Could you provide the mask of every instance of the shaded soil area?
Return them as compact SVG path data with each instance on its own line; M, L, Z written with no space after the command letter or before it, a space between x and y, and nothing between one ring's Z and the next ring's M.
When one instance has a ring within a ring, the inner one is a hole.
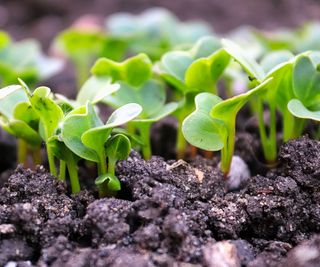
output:
M50 175L41 167L35 172L19 167L11 176L0 192L0 267L11 261L19 262L19 266L186 266L246 266L250 267L311 266L319 266L320 256L320 229L320 142L305 137L288 143L281 148L279 159L282 165L263 176L258 175L251 178L246 187L237 192L227 192L224 179L217 168L217 162L206 160L200 157L189 163L181 161L165 161L158 156L144 162L137 153L132 152L128 160L118 163L117 172L122 184L122 189L117 198L96 199L93 191L83 191L75 196L69 196L65 185Z

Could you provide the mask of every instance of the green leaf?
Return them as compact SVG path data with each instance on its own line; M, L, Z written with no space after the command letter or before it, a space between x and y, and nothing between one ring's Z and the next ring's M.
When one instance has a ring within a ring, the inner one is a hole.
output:
M44 137L46 142L50 137L54 135L56 130L58 127L64 116L62 109L56 104L52 98L51 90L47 87L39 87L32 93L28 92L29 99L33 109L37 113L44 128Z
M151 78L152 74L152 62L146 54L140 54L130 58L124 61L119 63L106 58L100 58L94 65L91 70L92 74L99 76L104 76L111 77L113 82L118 81L123 81L133 86L139 86L143 83Z
M25 122L26 123L32 128L37 131L39 126L39 118L38 114L34 111L30 103L26 102L20 102L15 106L14 113L13 115L16 120L20 120Z
M102 122L96 113L93 107L89 102L85 105L75 109L68 114L65 118L62 124L61 135L64 142L67 147L74 153L80 157L90 161L99 162L100 160L96 152L92 149L83 144L81 138L84 133L89 130L93 128L102 126L103 124Z
M175 102L171 102L164 105L159 109L154 114L149 116L145 118L138 118L133 120L133 122L156 122L173 113L178 107L178 103Z
M293 90L296 97L306 106L311 106L315 104L319 101L320 91L320 74L309 57L305 54L301 54L301 55L297 57L294 65L293 74Z
M296 117L305 119L309 119L317 121L320 121L320 110L318 110L314 111L307 108L300 100L296 99L292 99L288 104L288 108L291 113L292 114Z
M249 75L251 80L255 80L256 78L260 83L262 81L265 76L265 74L263 70L259 64L245 51L239 46L235 43L229 40L223 38L222 43L222 44L227 53L229 53L231 57L233 57L244 69L248 74Z
M104 156L104 145L108 139L111 133L112 129L116 127L124 124L133 119L139 115L142 109L140 105L133 103L129 103L119 108L112 113L105 125L89 129L82 134L81 139L83 144L89 148L93 149L97 153L100 158Z
M22 139L26 141L31 146L36 148L40 147L42 140L37 131L36 131L32 128L25 122L20 120L13 119L8 122L6 126L10 128L10 133L17 137ZM0 124L2 124L1 121Z
M202 149L212 151L217 151L222 149L224 145L223 140L222 132L224 131L224 127L223 122L212 118L210 115L210 110L216 105L222 101L218 96L208 93L200 93L195 97L196 110L187 117L183 122L182 128L183 134L187 141L193 145Z
M111 191L119 191L121 189L121 185L119 179L114 175L110 174L106 173L108 174L103 174L96 178L95 183L98 186L104 184L102 183L108 182L108 189Z
M139 88L134 88L120 81L120 89L114 94L105 98L104 102L116 108L129 103L133 102L138 104L142 106L143 112L139 115L139 119L146 119L158 117L159 113L162 113L165 103L166 97L166 93L164 85L158 81L154 80L150 80L145 83Z
M213 53L221 48L221 44L220 39L217 38L213 36L206 36L201 38L200 38L193 47L189 51L192 56L193 59L198 59L204 57L208 57Z
M224 121L226 125L228 125L234 121L236 116L238 112L243 106L245 104L246 104L251 97L265 93L268 88L270 88L270 83L271 85L272 78L269 78L259 85L253 89L247 92L233 97L221 102L214 106L210 112L210 114L213 118L218 119Z
M28 98L26 94L20 85L13 85L0 89L0 113L2 114L9 119L13 118L13 113L16 106L18 104L22 102L28 101Z
M280 64L288 61L292 59L294 56L290 51L286 50L281 50L277 51L274 51L269 53L265 55L261 61L261 65L264 71L267 73Z
M50 137L47 143L47 146L51 147L51 150L58 159L68 162L70 159L71 158L77 162L79 159L76 155L72 153L70 149L66 146L61 137L62 136L55 135L51 137Z
M192 56L189 53L181 51L173 51L167 53L161 58L160 71L161 75L170 83L176 87L177 89L182 90L182 91L187 90L184 79L185 79L185 74L189 66L192 64L193 60Z
M91 76L85 83L80 90L77 96L76 101L79 105L85 105L87 101L88 101L93 104L97 103L107 96L117 91L120 87L118 84L112 84L111 82L111 78L107 77L103 77Z
M106 148L106 153L107 157L113 159L118 160L122 160L126 159L129 155L131 150L131 143L128 137L122 134L116 134L107 141L105 146Z
M195 61L190 65L185 74L185 82L188 87L196 89L199 91L211 91L215 92L216 84L219 78L229 63L230 57L228 53L226 53L224 49L220 49L207 58L201 58Z

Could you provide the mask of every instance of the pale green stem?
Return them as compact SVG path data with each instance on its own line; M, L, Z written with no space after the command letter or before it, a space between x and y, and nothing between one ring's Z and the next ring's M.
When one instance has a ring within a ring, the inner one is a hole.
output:
M223 172L225 177L227 177L228 173L229 173L232 161L233 153L234 153L235 137L235 119L233 122L229 122L230 124L228 128L228 135L226 138L224 146L221 151L221 171Z
M138 126L140 137L143 143L142 149L142 153L145 160L146 160L150 159L152 154L151 150L150 133L151 123L139 123Z
M17 160L19 164L24 164L24 166L27 162L27 157L28 151L27 144L23 139L19 138L18 140L17 138Z
M55 176L57 176L57 172L55 164L54 155L52 151L51 150L50 146L47 146L47 154L49 165L50 173Z
M65 181L66 175L66 162L64 160L60 160L60 167L59 180L64 181Z
M76 161L72 159L67 162L67 166L70 180L71 188L73 194L78 193L80 190L79 178L78 177L77 163Z

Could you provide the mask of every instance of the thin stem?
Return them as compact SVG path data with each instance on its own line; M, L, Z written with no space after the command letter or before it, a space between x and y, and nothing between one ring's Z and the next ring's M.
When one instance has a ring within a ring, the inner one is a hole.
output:
M304 129L305 124L305 120L303 119L294 117L288 110L283 114L283 119L284 123L283 127L283 141L286 142L292 139L298 138L302 133Z
M70 179L72 193L74 194L79 192L80 190L80 186L79 182L78 173L77 163L74 159L70 159L69 161L68 159L67 166Z
M267 135L265 125L263 104L261 100L258 100L256 107L257 107L258 115L259 130L263 151L264 156L266 160L266 161L271 163L275 161L277 156L276 130L276 110L274 105L270 105L270 125L269 138Z
M47 146L47 154L49 165L50 173L55 176L57 176L57 172L55 164L54 155L51 150L50 146Z
M269 153L269 158L266 160L270 163L272 163L276 161L277 155L277 140L276 121L276 107L272 104L270 104L270 124L269 143L269 150L268 155Z
M18 140L17 138L17 159L18 163L26 165L27 161L27 155L28 151L27 144L24 140L19 138Z
M151 150L150 133L151 123L140 123L138 126L138 127L140 134L141 139L143 143L142 149L142 153L145 160L146 160L150 159L152 154Z
M224 174L225 177L227 177L228 173L229 173L232 161L233 153L234 153L235 135L235 120L232 122L228 122L231 123L228 130L228 135L226 138L224 146L221 151L221 170Z
M113 159L109 157L108 160L108 173L114 175L115 175L116 161L118 160L114 159Z
M66 162L64 160L60 160L60 167L59 180L64 181L65 181L66 175Z
M98 164L98 173L99 175L106 174L107 172L106 157L104 153L100 153L102 154L98 157L100 157L100 162Z

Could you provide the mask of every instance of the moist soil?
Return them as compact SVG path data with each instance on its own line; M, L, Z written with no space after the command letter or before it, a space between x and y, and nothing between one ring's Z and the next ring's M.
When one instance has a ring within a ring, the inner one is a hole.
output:
M133 151L127 160L119 162L117 166L117 174L122 184L122 190L116 198L97 199L97 192L85 190L74 196L69 194L67 186L49 174L40 166L35 172L19 166L0 190L0 266L124 266L148 267L153 266L181 266L190 267L201 266L216 267L224 266L237 267L320 266L320 214L320 142L304 137L290 142L281 147L279 154L279 166L263 175L253 176L241 190L228 192L224 179L217 167L217 162L199 157L189 163L182 161L166 161L160 157L153 157L148 161L144 161L139 154Z

